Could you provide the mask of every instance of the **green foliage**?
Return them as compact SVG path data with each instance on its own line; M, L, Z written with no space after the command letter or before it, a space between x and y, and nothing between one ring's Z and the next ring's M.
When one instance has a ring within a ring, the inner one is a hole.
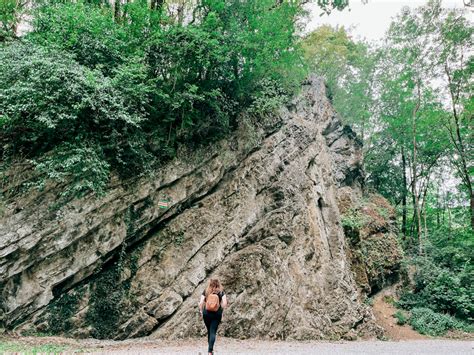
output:
M227 132L236 103L225 88L232 85L233 76L226 48L221 35L211 33L193 26L173 27L158 34L151 40L146 56L146 60L149 66L149 71L155 75L154 81L155 103L150 124L160 124L164 132L170 131L170 127L175 127L174 136L168 135L167 140L176 139L182 141L199 141L206 137L214 137Z
M273 113L287 103L290 96L289 92L285 91L275 80L267 79L262 79L257 86L258 89L252 98L252 103L248 109L247 112L253 116L259 118L264 118L265 116Z
M400 325L404 325L409 321L409 317L406 313L401 311L398 311L392 316L397 319L397 324Z
M406 289L398 302L398 306L408 310L419 307L428 308L441 313L448 313L462 320L473 322L474 318L474 275L473 258L474 242L473 233L468 226L464 226L450 230L444 225L434 230L425 244L424 249L425 255L412 258L409 263L415 271L413 277L413 287Z
M10 40L14 38L16 34L15 32L20 21L20 18L24 11L28 2L25 0L0 0L0 43L4 41Z
M52 46L59 49L72 52L76 61L91 68L99 68L107 72L123 62L127 47L126 33L122 27L116 25L109 9L91 6L84 2L70 2L66 1L44 5L35 13L33 22L34 32L29 35L29 41L45 46Z
M77 291L73 291L68 293L61 295L57 300L53 301L49 307L50 316L48 320L49 330L52 334L68 334L73 326L70 321L71 317L75 315L78 309L78 304L80 300L82 293Z
M109 179L109 173L110 167L103 155L99 147L91 147L82 142L75 146L70 143L65 143L53 150L52 154L43 156L35 163L35 168L40 174L41 178L35 184L40 190L44 189L46 182L50 180L66 184L67 186L60 195L66 200L75 197L81 197L92 190L101 196L104 192Z
M453 228L443 224L436 229L434 227L432 232L425 248L426 254L431 256L433 260L438 266L447 268L451 270L461 271L467 268L472 268L472 263L474 259L474 232L467 227L467 223L462 221L467 219L465 215L465 210L461 209L464 214L455 214L455 211L449 211L455 215L458 222L460 222L460 226ZM432 211L432 218L439 211Z
M364 226L367 222L367 219L358 208L351 208L347 211L341 216L341 220L343 227L351 229L359 229Z
M332 9L342 10L347 6L349 5L349 0L318 0L317 3L322 10L328 14L330 13Z
M333 28L327 25L323 25L306 36L302 43L305 57L311 69L326 79L327 87L327 93L336 109L346 123L351 125L366 144L368 130L370 127L369 120L374 113L375 101L373 96L374 86L374 78L379 58L379 53L371 48L367 43L353 41L344 28Z
M128 87L123 81L133 82L137 75L135 67L127 70L122 66L117 69L117 77L113 80L103 76L101 72L89 69L76 63L69 54L31 44L15 43L0 50L0 93L2 125L0 138L3 143L2 155L6 160L21 156L34 160L36 168L40 174L35 186L43 187L48 179L62 183L69 183L61 195L69 197L81 196L88 192L93 191L100 194L104 191L109 178L110 167L129 167L128 162L133 166L143 161L147 155L142 153L144 142L136 137L137 130L144 116L141 102L133 96L124 97L123 93ZM123 137L130 137L131 141L125 141Z
M92 191L99 195L105 191L111 172L126 177L148 173L165 161L175 156L179 146L184 144L192 148L215 141L237 127L237 118L246 111L253 116L256 123L275 110L293 94L306 73L297 41L297 19L303 11L301 2L285 1L275 6L274 0L230 1L199 1L186 7L192 22L185 24L166 9L150 9L146 1L136 0L114 9L104 1L43 1L34 8L32 32L23 39L0 47L0 153L7 162L21 157L34 160L39 179L33 186L43 187L50 180L64 184L63 197L80 197Z
M474 327L458 320L451 316L435 312L428 308L414 308L411 312L409 323L413 328L422 334L437 336L444 335L449 330L459 330L467 332L474 332Z
M44 354L53 354L72 353L83 352L83 349L75 349L69 346L65 345L47 344L39 345L23 344L16 342L10 341L6 342L0 341L0 353L5 354L17 354L19 353L27 355Z
M415 284L414 290L408 290L402 296L398 302L398 306L407 309L411 309L417 307L427 307L439 312L447 312L458 317L458 318L472 321L474 317L474 302L473 269L471 265L466 265L461 271L456 271L441 267L429 258L424 257L420 257L415 264L417 268L414 278Z
M103 270L99 272L91 286L91 292L88 311L86 315L86 322L93 327L91 335L95 338L102 339L113 338L117 331L117 327L127 314L124 310L128 308L129 312L133 312L133 305L130 305L130 299L134 296L130 295L131 280L135 275L138 269L138 260L142 247L138 247L131 253L126 253L126 245L123 244L117 260Z

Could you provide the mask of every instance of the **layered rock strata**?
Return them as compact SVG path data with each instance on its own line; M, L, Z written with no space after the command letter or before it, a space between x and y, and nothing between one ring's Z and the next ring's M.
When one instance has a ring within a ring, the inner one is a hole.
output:
M219 334L238 338L259 337L278 339L335 339L378 334L371 311L363 301L352 271L339 208L341 191L350 200L359 200L362 194L361 146L351 129L342 125L326 96L323 81L311 77L293 102L262 124L242 124L233 135L213 146L182 154L152 175L129 182L114 181L105 197L98 199L91 197L73 201L58 209L50 208L57 197L58 188L53 186L42 192L33 192L9 202L0 221L0 309L3 325L6 329L119 339L148 335L171 338L202 335L204 331L196 305L209 277L218 277L224 285L230 304Z

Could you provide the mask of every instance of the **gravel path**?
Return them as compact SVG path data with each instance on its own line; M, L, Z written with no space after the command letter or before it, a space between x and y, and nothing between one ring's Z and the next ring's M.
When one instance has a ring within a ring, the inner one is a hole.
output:
M391 341L361 341L317 342L275 341L253 340L240 340L218 337L215 349L215 355L253 354L278 355L308 354L323 355L355 354L372 355L390 354L399 355L448 355L467 354L474 355L474 339L468 340L431 339L425 340ZM14 337L10 338L0 338L0 354L2 348L1 344L6 342L23 346L23 350L7 350L7 354L31 353L35 347L51 345L64 347L61 353L68 354L78 351L88 354L148 355L152 354L175 355L207 355L207 343L205 339L190 339L173 341L147 338L149 337L120 341L85 339L80 340L58 337ZM50 350L42 350L42 352L50 352Z
M469 354L474 355L474 341L434 340L419 340L394 342L388 341L329 342L290 342L245 340L245 341L219 338L216 344L215 355L254 354L276 355L305 354L329 355L348 354L361 354L368 355L383 354L406 355L412 354L443 355ZM131 342L127 344L122 342L117 346L106 346L103 350L97 349L98 353L111 354L166 354L173 355L178 354L207 355L206 342L199 340L189 340L177 343L154 341L145 341L138 345Z

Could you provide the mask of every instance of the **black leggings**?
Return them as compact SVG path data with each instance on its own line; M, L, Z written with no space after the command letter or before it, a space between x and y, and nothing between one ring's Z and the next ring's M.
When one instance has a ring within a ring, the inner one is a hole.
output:
M203 319L207 329L208 335L208 352L213 352L214 342L215 344L217 330L222 318L222 312L207 312L205 309L203 312Z

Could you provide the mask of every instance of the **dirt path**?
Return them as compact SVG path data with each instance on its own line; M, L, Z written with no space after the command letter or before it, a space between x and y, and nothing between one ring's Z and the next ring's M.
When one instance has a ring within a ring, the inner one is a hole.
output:
M394 306L386 301L386 297L392 297L393 291L390 287L378 293L374 298L373 311L378 324L384 328L386 332L386 336L391 340L420 340L427 339L427 337L420 334L414 330L408 325L401 326L397 324L397 319L392 316L398 311Z
M392 294L391 290L383 290L374 299L374 313L378 322L385 330L390 341L366 341L314 342L247 340L241 340L219 337L216 344L215 355L254 354L276 355L307 354L328 355L351 354L377 355L382 354L405 355L446 355L469 354L474 355L474 339L461 341L446 339L433 339L419 334L408 326L398 326L393 315L397 309L384 298ZM207 344L205 339L189 339L172 341L149 338L149 337L119 341L89 339L79 340L57 337L6 337L0 339L0 354L23 353L70 353L78 351L88 354L109 354L132 355L148 354L191 355L206 355Z
M405 355L443 355L447 354L454 355L474 354L473 341L434 340L422 340L394 342L390 341L332 342L312 342L241 340L222 338L218 338L215 350L216 355L252 354L279 355L305 355L309 354L326 355L353 354L377 355L382 354ZM37 347L43 344L55 344L55 346L67 344L65 349L59 351L69 354L75 351L82 351L83 353L133 355L147 354L186 355L206 355L206 341L202 339L190 339L178 341L165 341L147 338L133 339L122 341L100 341L91 339L83 340L76 340L50 337L40 338L27 337L16 340L24 344L33 344ZM57 349L42 351L44 353L58 353ZM31 349L17 350L15 351L31 353ZM14 349L9 352L3 348L3 354L13 353ZM2 349L2 342L0 338L0 349Z
M359 342L294 342L262 341L250 340L242 341L230 339L219 339L215 349L215 355L251 354L274 355L290 355L294 354L303 355L309 354L326 355L351 354L378 355L382 354L405 355L413 354L440 355L474 354L473 342L449 341L441 340L398 342L369 341ZM205 341L195 341L177 345L170 345L163 347L139 348L132 346L128 349L116 350L112 353L125 355L136 354L163 354L176 355L180 354L199 355L207 355Z

